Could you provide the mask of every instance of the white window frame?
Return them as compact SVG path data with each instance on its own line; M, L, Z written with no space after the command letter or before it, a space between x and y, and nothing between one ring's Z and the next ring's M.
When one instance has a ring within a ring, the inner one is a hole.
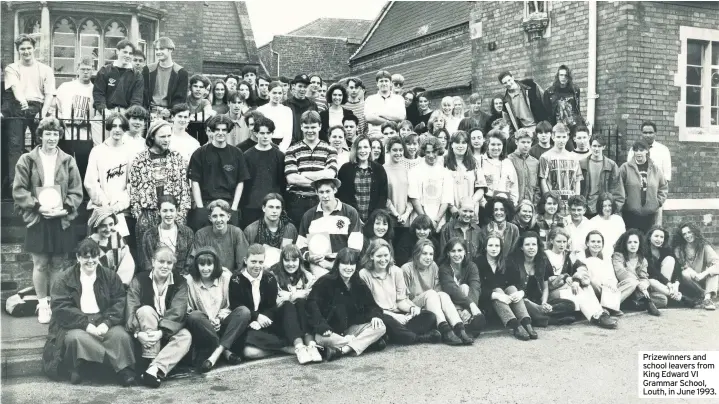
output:
M674 85L680 88L680 99L677 104L674 122L679 129L679 140L685 142L708 142L719 143L719 125L711 125L711 72L712 68L711 61L711 42L718 42L719 30L680 26L680 52L678 56L678 63L677 72L674 77ZM686 112L687 44L688 40L706 41L710 44L705 48L702 64L702 95L701 126L697 128L687 128L686 123Z

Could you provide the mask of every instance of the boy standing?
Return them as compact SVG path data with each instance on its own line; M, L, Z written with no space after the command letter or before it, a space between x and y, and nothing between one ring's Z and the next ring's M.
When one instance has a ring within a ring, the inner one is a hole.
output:
M565 146L568 140L569 132L565 124L559 123L553 127L552 138L554 143L554 147L540 156L539 174L541 187L542 192L556 191L561 197L561 201L559 209L560 216L564 217L568 215L568 207L567 202L571 196L580 195L580 184L583 177L576 155L565 150Z
M617 206L617 211L621 211L625 198L624 188L621 183L618 166L614 161L603 155L605 147L605 142L602 137L594 135L591 140L591 155L579 161L580 166L582 173L582 179L580 187L581 195L586 198L588 211L587 216L590 218L602 212L597 212L596 203L600 194L611 193Z
M141 72L135 71L133 64L133 54L136 49L135 45L128 40L122 40L116 44L117 60L100 68L95 79L93 92L94 108L99 113L106 109L120 108L122 113L132 105L143 105L144 81Z

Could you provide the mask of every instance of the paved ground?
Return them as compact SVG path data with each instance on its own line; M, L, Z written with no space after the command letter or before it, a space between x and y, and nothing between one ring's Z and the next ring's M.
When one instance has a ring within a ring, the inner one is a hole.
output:
M53 383L41 378L15 379L3 384L2 403L104 404L109 403L282 403L476 403L621 403L684 402L673 400L641 400L637 398L637 350L719 350L719 312L696 310L666 310L659 319L641 313L630 314L620 320L620 329L612 331L600 329L585 322L569 326L539 329L540 340L526 342L518 341L505 332L496 332L484 335L471 347L453 347L434 345L389 348L385 351L356 358L344 358L335 362L300 367L293 358L283 357L217 369L206 375L191 375L166 381L159 390L136 387L127 389L100 383L73 386L68 383ZM719 402L703 399L702 403Z

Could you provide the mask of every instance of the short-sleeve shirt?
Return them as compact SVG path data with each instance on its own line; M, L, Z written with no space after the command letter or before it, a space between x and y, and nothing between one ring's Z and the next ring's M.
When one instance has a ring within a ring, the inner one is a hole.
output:
M432 167L423 162L409 172L409 186L408 197L414 199L418 199L424 209L426 214L433 218L437 216L439 209L442 204L452 204L454 201L454 181L449 170L437 163Z
M200 186L202 199L205 204L218 199L232 202L237 185L250 178L244 155L236 146L227 145L223 148L217 148L211 142L194 151L190 160L188 178L192 181L198 182Z
M337 172L337 150L321 139L313 149L303 141L297 142L290 146L285 155L285 176L292 174L301 174L305 172L314 172L323 170L329 168ZM289 185L288 190L296 193L308 195L316 195L312 187L303 187L295 185Z
M549 189L557 192L565 201L576 194L577 185L583 178L578 159L574 154L565 150L558 151L554 148L541 155L540 159L539 176L547 181Z
M366 98L364 115L365 117L371 114L380 115L386 114L396 116L401 116L403 120L406 115L406 111L403 97L392 93L389 96L385 97L378 93ZM367 135L380 134L381 125L374 125L368 122L367 123Z
M377 305L384 310L395 312L400 312L397 306L397 302L407 299L407 289L402 270L396 266L391 266L388 270L384 277L380 277L366 269L362 269L359 274L360 278L366 283L370 290Z

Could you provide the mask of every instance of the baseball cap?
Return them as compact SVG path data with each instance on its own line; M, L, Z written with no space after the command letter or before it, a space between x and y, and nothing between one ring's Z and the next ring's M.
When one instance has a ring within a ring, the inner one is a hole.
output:
M305 74L296 75L292 82L292 84L301 83L306 84L304 85L309 85L310 81L308 76Z

